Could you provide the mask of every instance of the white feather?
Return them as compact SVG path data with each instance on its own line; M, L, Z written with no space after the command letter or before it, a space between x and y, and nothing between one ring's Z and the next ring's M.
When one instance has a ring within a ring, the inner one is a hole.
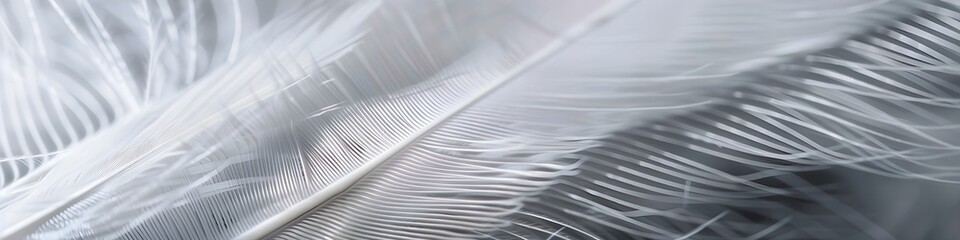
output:
M0 18L3 80L0 86L0 188L0 234L5 238L128 238L211 239L234 238L462 239L485 238L609 239L635 237L659 239L869 236L889 239L892 235L820 189L826 186L805 176L840 166L894 178L918 178L954 184L956 165L944 160L958 153L952 120L960 88L945 79L955 74L958 12L952 1L743 1L681 1L499 1L339 1L219 2L163 1L116 4L11 2Z

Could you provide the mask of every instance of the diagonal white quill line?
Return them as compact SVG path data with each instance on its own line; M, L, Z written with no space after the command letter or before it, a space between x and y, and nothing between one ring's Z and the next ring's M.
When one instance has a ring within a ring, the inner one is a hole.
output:
M39 211L32 213L27 217L18 221L14 224L7 226L0 226L0 239L24 239L49 220L58 214L64 211L85 197L87 197L113 178L139 163L138 161L129 161L123 165L100 177L96 180L76 191L74 191L62 200L48 206ZM379 5L375 1L370 4L361 5L352 10L361 15L366 16L372 14ZM225 109L235 109L252 104L258 93L236 101ZM200 129L208 125L212 118L205 118L187 129ZM51 165L51 167L36 175L32 175L31 178L43 178L49 170L55 166ZM176 139L192 131L186 131L169 139ZM9 219L1 219L0 224L6 223L15 221ZM154 147L147 152L158 152L159 147ZM165 142L156 146L166 146ZM268 89L262 89L262 91L268 91ZM6 218L9 216L1 216Z
M356 182L375 169L382 163L433 130L448 119L458 114L481 100L485 97L535 65L547 59L576 39L608 20L634 2L630 0L622 0L609 3L589 15L582 21L557 37L549 44L535 53L502 76L479 90L470 98L446 113L440 116L420 130L412 134L399 144L394 145L376 157L366 162L353 171L327 186L315 194L292 206L243 233L236 239L260 239L335 196L346 190Z

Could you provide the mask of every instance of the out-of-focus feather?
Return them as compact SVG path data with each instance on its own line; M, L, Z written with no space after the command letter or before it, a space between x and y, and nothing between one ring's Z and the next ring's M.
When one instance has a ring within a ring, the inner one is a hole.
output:
M891 239L939 228L940 224L927 222L880 226L852 208L823 192L824 183L811 183L798 176L829 173L822 170L834 166L849 167L889 177L924 179L954 183L958 177L953 159L957 152L956 124L946 119L956 115L957 84L946 80L956 76L949 68L956 60L956 5L949 2L916 5L920 12L868 35L852 39L843 45L759 72L743 74L737 78L756 79L756 83L725 94L712 105L700 111L679 115L607 138L598 146L580 153L584 161L577 175L561 178L558 185L542 193L511 218L515 224L492 236L496 238L525 238L614 239L634 237L675 239L697 231L697 238L778 238L823 239L846 238ZM872 184L848 185L834 179L829 181L865 193L884 187ZM870 218L900 218L919 213L880 214L873 208ZM951 235L942 233L928 233L927 237L943 238ZM925 192L952 199L951 193ZM866 198L854 204L873 205ZM956 205L939 205L954 211ZM848 180L857 177L838 176Z
M570 38L569 34L586 29L604 16L581 19L591 15L590 7L611 12L604 2L572 3L548 13L528 12L540 3L394 3L332 1L305 3L286 12L257 36L268 48L254 49L237 55L230 68L215 72L182 95L153 123L116 153L58 164L25 195L3 209L6 236L23 236L37 230L31 237L141 237L228 238L325 189L332 184L349 185L349 177L363 175L355 170L367 163L389 149L412 138L445 115L476 98L544 56ZM445 18L449 24L428 26L422 23ZM124 216L112 219L95 218L101 214ZM171 231L196 226L204 226L193 231ZM384 56L399 58L385 62Z
M644 71L644 66L632 66L627 73L613 77L589 73L607 74L618 70L602 63L595 65L573 60L600 53L605 57L629 60L629 55L596 50L592 37L606 33L631 32L614 20L607 31L601 29L572 46L542 67L548 71L532 71L529 78L523 78L457 116L416 145L410 147L345 193L273 236L286 239L330 237L416 239L440 235L469 238L485 235L496 238L573 238L621 239L628 236L671 239L688 237L695 234L758 238L777 233L797 210L777 210L777 198L790 199L815 186L798 183L791 185L765 183L770 178L797 172L817 170L836 163L816 160L803 161L745 150L726 141L686 135L698 133L691 127L669 131L684 138L666 138L655 135L662 127L611 137L609 133L668 115L671 109L688 109L698 106L720 107L727 104L723 98L712 104L698 104L728 90L708 91L710 87L732 88L753 81L747 76L729 76L767 64L783 61L792 54L803 53L830 46L858 31L827 31L823 37L807 33L812 41L764 39L738 46L736 42L718 46L742 52L766 41L770 46L754 55L708 60L698 66L695 60L674 60L688 65L674 65L667 56L664 66L647 63L659 67ZM894 4L876 5L859 15L864 19L878 18L884 11L909 9L915 6ZM734 211L735 207L765 209L771 222L752 223L750 218ZM690 203L689 213L672 212L666 208L678 202ZM645 45L628 42L606 48L621 51ZM612 152L604 150L609 145L621 146L629 152ZM484 219L490 229L475 229L476 219ZM671 71L678 76L665 76L661 79L645 77ZM705 150L699 142L727 150ZM522 210L511 209L524 200L530 201ZM722 128L706 134L732 135ZM720 120L708 119L699 124L719 124ZM815 6L819 3L797 3L796 7ZM766 131L764 136L790 135ZM892 11L885 17L897 17L901 11ZM807 148L802 154L812 154L819 150ZM711 25L725 18L710 17ZM859 23L856 15L842 15ZM710 50L704 52L690 56L709 56ZM807 22L806 27L818 26L818 22ZM757 145L737 139L735 143ZM745 122L764 124L762 119ZM498 233L495 226L508 226ZM772 13L773 19L783 17Z
M136 111L130 121L78 145L100 147L67 151L52 164L17 182L0 195L0 228L4 237L49 238L138 238L213 239L240 237L387 239L548 238L559 239L671 238L787 238L849 236L889 237L879 228L821 191L822 184L803 177L837 165L895 177L920 178L951 182L950 166L929 156L947 156L957 151L946 134L955 128L935 113L955 109L954 85L946 82L956 47L955 6L948 3L927 4L919 1L757 1L645 1L628 8L622 1L535 1L531 2L297 1L260 4L218 2L210 5L215 21L199 21L195 3L144 5L151 20L139 43L149 42L147 65L128 64L118 58L109 45L105 48L104 67L147 69L137 76L111 78L131 86L132 106L157 108ZM54 12L84 13L94 30L100 21L90 13L109 12L120 26L140 26L118 6L88 6L83 1L76 10ZM209 46L187 36L209 28L218 29ZM647 20L674 17L673 25L651 33ZM91 42L112 43L100 30ZM149 103L168 94L173 103ZM613 21L595 30L606 17Z
M495 236L500 237L522 236L533 238L625 238L631 236L658 238L684 237L686 232L699 231L698 238L798 238L802 239L865 238L869 239L914 238L919 234L934 238L950 237L951 233L926 232L940 227L939 223L915 222L878 226L867 218L904 218L922 213L880 213L876 208L861 215L852 210L863 206L848 206L820 191L823 185L810 183L797 177L815 173L823 174L826 167L845 166L889 177L918 178L952 183L956 181L956 124L949 120L956 115L957 84L946 79L956 78L950 67L956 60L956 3L947 1L915 5L921 11L866 36L855 38L837 48L828 50L766 70L738 77L759 80L743 89L723 94L729 99L699 111L668 118L644 128L626 131L583 153L587 159L578 175L561 180L558 186L543 193L512 219L518 223ZM873 191L901 191L884 187L888 180L849 185L843 182L859 177L841 176L846 181L828 181L864 194ZM950 194L921 189L914 189L933 198L957 199ZM861 199L853 204L872 206L874 200ZM954 211L956 206L945 204L937 206ZM889 204L884 206L896 209L905 207ZM913 201L903 195L899 201Z
M263 22L270 18L251 14L233 16L242 13L256 12L263 4L234 2L196 3L189 1L128 2L67 1L9 1L3 3L0 13L0 66L4 78L0 85L0 163L0 188L27 174L75 143L109 126L118 119L135 114L147 114L140 111L155 103L168 100L212 69L227 62L228 48L234 48ZM224 19L216 22L205 20L209 18ZM228 21L233 17L243 21ZM226 43L226 37L236 42ZM224 12L224 8L237 10Z

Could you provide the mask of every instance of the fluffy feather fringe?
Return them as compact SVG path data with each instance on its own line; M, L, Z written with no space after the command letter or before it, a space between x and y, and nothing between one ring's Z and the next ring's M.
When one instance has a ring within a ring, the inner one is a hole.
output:
M337 1L257 3L197 3L183 1L112 5L11 2L3 13L0 68L10 80L0 84L0 121L0 234L15 238L134 238L219 239L223 238L436 239L815 238L861 237L880 239L898 237L837 197L844 182L835 169L847 168L885 177L956 183L956 114L960 86L951 82L960 46L960 13L954 1L650 1L628 6L626 1L430 2ZM649 9L672 9L675 26L656 33L645 21L659 13Z

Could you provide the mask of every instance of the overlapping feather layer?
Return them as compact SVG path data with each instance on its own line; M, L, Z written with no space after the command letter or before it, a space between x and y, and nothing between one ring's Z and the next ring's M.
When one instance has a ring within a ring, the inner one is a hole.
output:
M895 236L835 197L831 186L845 183L828 175L841 166L881 176L953 183L957 176L952 158L957 153L955 116L960 88L952 82L960 48L960 14L954 1L646 1L631 5L626 1L571 1L509 1L403 1L155 2L110 5L85 2L6 3L2 36L4 80L0 86L0 148L0 237L45 239L76 238L189 239L255 238L314 239L547 239L820 238L861 237L880 239Z

